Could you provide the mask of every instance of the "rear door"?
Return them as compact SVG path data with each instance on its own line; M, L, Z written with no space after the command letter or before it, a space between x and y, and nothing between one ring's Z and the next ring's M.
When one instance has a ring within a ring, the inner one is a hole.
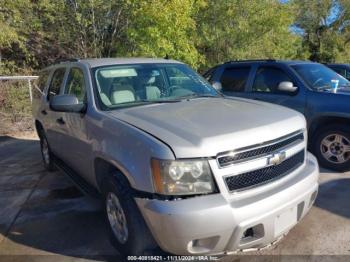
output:
M247 89L249 85L249 81L252 67L249 65L241 65L237 66L229 66L224 68L223 72L222 72L219 80L221 84L222 88L222 93L229 96L232 96L247 97L246 90Z
M66 70L65 66L54 70L48 89L45 105L43 107L41 111L42 118L45 130L46 130L46 134L50 148L54 154L60 157L60 151L62 135L63 130L60 121L62 117L63 113L51 110L50 105L50 100L55 96L59 94L62 90L65 77Z
M255 75L254 80L252 84L247 93L249 98L282 105L296 110L304 114L306 100L305 89L299 86L297 91L293 92L294 93L280 91L278 87L280 83L285 81L292 82L296 86L298 86L298 81L288 72L282 68L274 66L268 65L260 65L257 69Z

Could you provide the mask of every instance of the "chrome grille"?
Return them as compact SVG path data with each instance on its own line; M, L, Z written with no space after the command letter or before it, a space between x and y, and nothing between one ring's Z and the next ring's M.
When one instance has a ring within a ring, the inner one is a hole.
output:
M217 157L217 161L220 167L226 167L239 162L245 161L263 156L269 154L273 153L273 152L281 149L301 142L304 140L304 136L303 132L299 132L296 134L292 134L285 137L280 138L276 141L271 141L257 147L256 146L245 149L240 149L235 152L225 153L222 154Z
M273 165L260 169L252 171L237 175L230 176L225 178L225 181L229 191L239 191L244 190L264 184L283 177L287 175L295 170L303 164L305 156L305 150L303 150L287 159L281 163L277 165Z

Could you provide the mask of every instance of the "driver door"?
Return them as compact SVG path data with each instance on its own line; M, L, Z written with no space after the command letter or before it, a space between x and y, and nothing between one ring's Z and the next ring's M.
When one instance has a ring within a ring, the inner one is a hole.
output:
M90 163L92 151L87 128L87 117L85 113L64 112L62 117L64 122L63 126L64 130L61 145L63 153L61 159L70 167L80 175L87 174L91 168ZM82 68L76 67L71 67L69 70L66 82L63 90L63 94L75 95L81 103L87 103L86 81L86 77Z
M281 68L270 66L260 66L257 70L255 76L250 92L248 94L249 98L277 104L291 108L300 112L300 113L304 113L306 100L305 99L304 89L299 87L296 92L285 92L278 89L279 84L286 81L291 82L296 86L296 81L288 74Z

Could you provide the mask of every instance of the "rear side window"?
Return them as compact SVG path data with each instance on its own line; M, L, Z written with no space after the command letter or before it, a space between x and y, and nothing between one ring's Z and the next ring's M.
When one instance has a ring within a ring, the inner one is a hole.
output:
M72 68L69 73L64 93L74 95L78 98L79 102L83 102L85 98L86 91L84 79L84 75L81 69L77 68Z
M59 68L54 72L50 85L48 93L48 98L50 101L50 98L58 94L59 94L62 83L64 78L66 68Z
M39 78L38 79L34 81L33 90L33 97L35 98L39 98L45 93L43 93L48 81L50 71L42 71L38 73Z
M252 87L253 92L277 93L281 93L278 89L279 84L284 81L286 81L293 82L287 74L282 70L278 68L268 67L260 67L256 73L256 77L254 81L253 88Z
M220 81L222 85L222 91L227 92L244 92L245 86L249 76L250 68L251 67L235 67L233 68L226 68L223 73L221 77Z
M49 75L49 71L41 71L39 74L39 78L38 78L36 87L41 91L43 92L46 86L48 79Z

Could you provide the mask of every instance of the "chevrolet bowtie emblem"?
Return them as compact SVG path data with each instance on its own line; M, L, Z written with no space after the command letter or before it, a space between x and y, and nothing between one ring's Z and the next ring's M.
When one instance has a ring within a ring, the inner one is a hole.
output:
M286 152L277 152L279 153L274 153L273 155L268 158L268 164L271 165L277 165L283 162L286 158Z

